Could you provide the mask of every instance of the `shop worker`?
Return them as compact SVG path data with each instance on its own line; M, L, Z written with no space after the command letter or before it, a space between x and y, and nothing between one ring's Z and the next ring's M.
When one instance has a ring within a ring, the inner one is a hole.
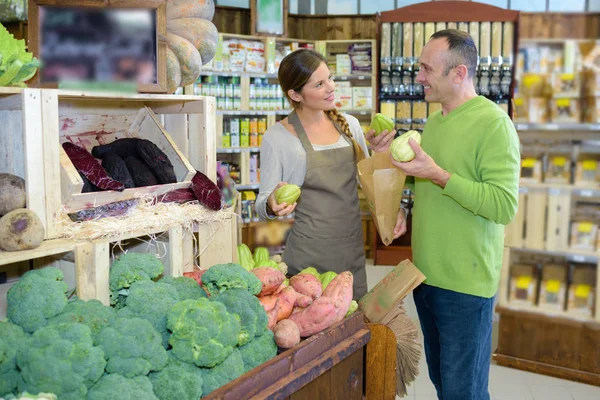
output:
M256 204L257 212L262 219L270 219L289 214L295 210L295 220L286 241L283 259L289 267L290 274L295 274L307 267L313 266L321 273L331 270L336 272L351 271L354 277L354 299L362 297L367 291L362 225L358 198L357 161L368 155L366 141L358 120L354 117L340 114L335 108L334 95L334 82L324 56L312 50L300 49L289 54L281 61L278 73L279 83L293 110L285 119L267 129L260 150L261 170L260 189ZM275 190L286 183L296 184L301 187L301 196L295 204L278 204L274 195ZM385 138L380 141L375 151L387 148L393 135L386 132Z
M435 386L440 400L489 400L488 390L494 299L498 286L503 254L504 226L510 222L517 210L520 163L519 142L513 123L505 111L486 98L476 94L473 83L477 65L477 49L471 37L462 31L450 29L436 32L424 47L420 59L420 70L416 79L424 87L425 101L441 103L443 109L429 116L422 135L421 147L414 141L408 140L416 155L415 160L405 163L393 162L407 175L415 178L407 180L414 191L412 230L412 246L413 262L426 276L425 282L414 291L414 298L424 337L425 350L430 378ZM394 234L397 238L406 231L405 214L401 209ZM367 140L378 141L367 135Z

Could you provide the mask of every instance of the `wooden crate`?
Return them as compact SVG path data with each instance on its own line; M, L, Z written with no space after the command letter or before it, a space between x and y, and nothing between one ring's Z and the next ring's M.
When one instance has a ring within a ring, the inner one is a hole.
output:
M298 345L283 352L274 358L206 396L205 399L281 399L304 400L322 399L337 400L362 399L369 393L377 393L378 397L367 397L371 399L395 399L395 385L383 387L383 382L390 382L375 377L384 369L394 371L395 356L377 360L380 366L369 368L377 361L373 358L369 359L369 349L365 363L365 346L371 342L382 345L386 348L387 331L383 329L373 330L365 324L363 313L357 312L349 317L335 324L322 332L304 340ZM372 350L371 357L375 357L378 353ZM394 362L390 365L391 357Z
M548 193L546 188L529 188L527 192L527 196L525 214L525 234L523 243L525 247L529 249L544 250L545 248L546 224L546 211L548 199Z

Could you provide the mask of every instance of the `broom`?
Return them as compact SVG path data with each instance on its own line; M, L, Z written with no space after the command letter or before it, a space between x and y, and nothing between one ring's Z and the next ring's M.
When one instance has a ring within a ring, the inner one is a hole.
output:
M398 306L391 309L381 322L392 330L396 337L396 396L403 397L407 395L407 388L410 383L414 382L419 372L419 365L422 353L418 330L407 314L401 301Z

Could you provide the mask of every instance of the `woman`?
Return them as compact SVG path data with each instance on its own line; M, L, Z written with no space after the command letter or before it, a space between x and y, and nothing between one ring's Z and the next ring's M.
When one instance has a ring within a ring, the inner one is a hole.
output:
M293 110L287 118L272 126L266 131L261 148L261 183L256 205L257 210L262 219L270 219L290 214L295 209L295 221L287 239L283 259L289 267L290 274L294 274L309 266L314 266L320 273L330 270L337 272L349 270L354 274L354 298L359 300L367 291L362 227L357 192L357 180L356 163L368 154L367 145L358 120L354 117L341 115L334 107L334 83L324 57L315 51L302 49L289 54L282 60L278 73L279 83ZM274 197L275 189L287 183L301 185L301 196L296 204L277 203ZM375 150L385 149L393 137L392 133L380 142Z

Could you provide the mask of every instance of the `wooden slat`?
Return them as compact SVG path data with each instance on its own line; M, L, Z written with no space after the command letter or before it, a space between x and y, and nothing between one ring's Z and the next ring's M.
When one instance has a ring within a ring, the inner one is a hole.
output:
M371 339L366 348L366 361L365 365L366 375L365 379L366 395L367 399L372 400L395 400L396 396L396 377L395 373L396 365L396 338L391 329L384 325L380 324L368 324L371 334Z
M364 392L364 347L351 355L342 361L330 370L330 381L329 383L330 397L336 400L362 400ZM308 397L304 400L313 400Z
M519 369L540 374L548 375L556 377L593 385L600 386L600 374L591 373L539 362L512 357L500 354L494 354L494 358L498 365Z
M504 247L502 261L502 265L500 275L500 279L498 293L498 305L505 306L508 302L508 296L511 260L511 251L510 247Z
M27 208L35 213L40 219L45 230L47 229L46 196L46 186L44 168L44 148L42 118L41 90L37 89L27 89L23 91L23 110L26 110L28 116L23 116L24 145L25 163L25 176L27 200Z
M169 238L168 249L169 247L168 255L170 259L170 271L166 272L169 276L178 277L183 276L184 256L184 242L183 240L184 234L182 226L176 226L169 229Z
M188 130L188 118L186 114L162 114L163 118L163 124L165 129L170 135L181 152L188 160L190 155L189 151Z
M216 123L215 119L216 113L216 103L214 97L205 97L202 104L203 108L202 114L189 114L189 137L190 161L192 166L197 170L204 173L210 179L216 183Z
M310 400L314 399L325 400L331 400L335 397L332 396L331 389L332 372L329 370L310 382L310 383L291 395L288 399L293 400ZM344 389L340 387L338 390L342 391Z
M42 257L73 251L76 246L76 243L70 240L62 239L56 239L52 240L46 240L37 248L29 250L8 252L0 250L0 265L5 265Z
M96 299L100 301L105 305L109 306L109 289L108 285L110 261L109 243L106 241L99 241L94 243L90 242L85 242L78 245L75 252L75 263L77 286L77 293L78 297L84 300Z
M61 187L61 173L60 166L61 150L59 141L58 108L58 99L55 92L50 91L41 91L42 118L42 123L44 132L42 136L43 144L43 154L46 206L46 227L45 238L53 238L59 235L57 224L58 224L58 216L62 209L62 200L60 191L57 189Z
M215 6L215 14L212 21L220 32L225 32L242 35L251 35L251 23L250 8L240 8L221 6ZM292 27L291 20L289 27Z
M25 177L24 144L23 118L21 110L0 110L0 137L0 172L10 173L23 178Z

